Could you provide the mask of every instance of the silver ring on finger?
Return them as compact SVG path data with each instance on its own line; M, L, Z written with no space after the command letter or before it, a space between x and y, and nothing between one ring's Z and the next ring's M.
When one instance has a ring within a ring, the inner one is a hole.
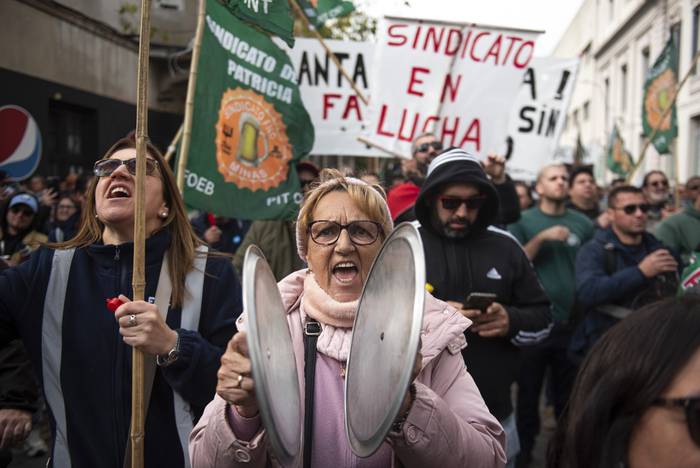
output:
M126 327L133 327L137 325L137 321L136 316L135 314L131 314L128 318Z
M239 374L238 373L234 387L236 388L240 388L243 379L243 375Z

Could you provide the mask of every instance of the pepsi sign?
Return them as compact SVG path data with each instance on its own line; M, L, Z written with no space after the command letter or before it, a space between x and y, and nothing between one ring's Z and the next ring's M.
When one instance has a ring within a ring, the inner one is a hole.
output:
M37 123L28 111L21 107L13 105L0 106L0 170L5 171L11 179L22 180L33 174L41 159L42 141L40 132Z

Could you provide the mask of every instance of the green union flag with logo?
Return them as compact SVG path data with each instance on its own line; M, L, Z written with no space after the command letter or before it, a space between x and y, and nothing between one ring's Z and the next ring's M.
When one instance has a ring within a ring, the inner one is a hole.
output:
M642 116L643 132L647 139L651 137L656 127L658 130L652 142L659 154L669 154L671 142L677 134L677 126L676 105L662 118L673 101L676 91L678 80L678 50L672 37L666 45L654 64L649 70L647 74L644 88Z
M191 141L185 178L184 199L189 206L224 216L246 219L294 219L301 198L299 182L296 174L295 163L312 149L314 138L314 130L309 116L302 103L294 71L289 58L267 35L254 29L232 15L216 0L208 0L206 18L202 39L195 96Z
M322 27L327 21L348 15L355 10L354 4L350 1L338 0L299 0L298 2L311 24L318 28Z
M289 5L288 0L219 0L219 2L225 5L228 10L238 17L259 27L281 38L291 47L294 45L294 38L293 33L294 19Z
M624 142L616 125L614 126L610 138L608 146L607 162L607 166L610 171L622 176L627 176L631 170L634 164L630 154L625 148Z

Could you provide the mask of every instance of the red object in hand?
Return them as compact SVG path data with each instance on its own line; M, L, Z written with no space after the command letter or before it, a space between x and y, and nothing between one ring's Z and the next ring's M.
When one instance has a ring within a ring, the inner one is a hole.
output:
M114 297L106 300L106 307L113 313L117 312L116 311L123 303L118 297Z
M208 222L210 227L212 226L216 226L216 219L214 214L212 213L208 213L207 216Z

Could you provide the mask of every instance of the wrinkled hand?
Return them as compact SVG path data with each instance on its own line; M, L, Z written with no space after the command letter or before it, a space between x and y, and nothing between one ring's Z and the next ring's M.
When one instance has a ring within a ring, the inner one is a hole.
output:
M453 307L465 317L471 319L482 313L479 309L465 309L463 304L455 301L445 301Z
M251 375L251 364L245 332L238 332L231 338L221 359L221 366L217 374L218 380L216 391L218 395L230 404L234 405L238 413L244 417L252 417L258 414L258 407L254 391L255 383Z
M204 233L204 239L209 245L217 243L220 240L222 233L221 229L215 225L211 225Z
M135 347L146 353L157 355L166 355L176 345L178 334L168 326L160 315L156 305L143 301L132 301L124 295L119 295L119 299L124 303L116 310L115 315L119 325L119 331L123 338L124 342L131 346ZM129 326L130 315L136 316L136 326Z
M29 434L32 428L31 413L25 410L15 409L0 409L0 448L7 448L22 442Z
M47 206L52 206L56 203L58 195L53 189L49 188L42 191L39 200L40 204Z
M494 184L503 184L506 180L505 166L506 162L505 158L502 156L494 154L489 154L484 162L484 170L491 178Z
M556 225L558 226L553 226L540 232L538 235L542 240L551 241L566 241L570 234L570 230L566 227L561 225Z
M473 318L475 325L471 327L471 331L478 334L483 337L499 337L506 336L509 330L509 317L507 311L501 304L494 302L487 308L486 312Z
M645 277L652 278L662 273L677 271L678 264L672 255L665 249L659 249L649 254L637 265Z

